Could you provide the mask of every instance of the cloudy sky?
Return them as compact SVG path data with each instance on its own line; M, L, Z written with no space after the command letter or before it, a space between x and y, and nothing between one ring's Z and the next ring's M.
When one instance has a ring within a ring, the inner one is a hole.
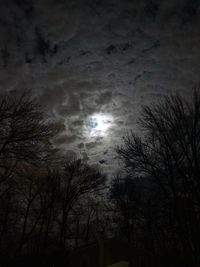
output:
M0 15L0 91L19 90L29 88L33 90L44 108L47 115L57 123L60 133L54 141L57 146L67 153L75 153L90 162L100 164L106 172L112 173L117 165L116 155L114 151L115 145L122 143L122 137L128 129L137 130L136 123L141 106L158 100L162 96L177 91L183 94L188 94L194 85L198 84L200 79L200 0L194 0L98 0L1 0Z

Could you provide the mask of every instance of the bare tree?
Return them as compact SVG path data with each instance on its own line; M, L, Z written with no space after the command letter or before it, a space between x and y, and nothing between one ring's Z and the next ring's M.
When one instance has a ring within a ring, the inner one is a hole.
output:
M116 175L111 184L109 197L113 205L113 209L118 222L118 226L117 229L118 233L122 232L121 233L129 243L136 243L135 234L135 224L137 223L138 215L142 217L140 213L141 205L141 194L140 185L136 178L131 180L129 177L121 177L121 175Z
M135 134L131 131L124 139L124 144L116 150L125 163L126 169L141 176L147 177L161 188L163 194L167 200L174 214L176 230L180 240L180 249L183 257L188 257L192 260L194 265L199 262L200 248L198 241L200 236L199 220L200 210L200 179L199 175L200 165L200 94L195 89L192 99L185 99L179 95L172 95L165 98L157 104L144 107L139 121L139 125L141 130L141 136Z
M54 132L53 128L46 122L42 112L35 99L31 95L30 91L24 91L23 93L17 94L17 93L2 95L0 97L0 137L1 135L0 144L0 166L1 182L11 175L19 162L27 162L33 164L46 160L46 157L50 150L50 138L53 136Z
M45 210L42 200L44 193L40 193L45 189L46 183L42 175L47 164L54 155L51 143L51 139L56 132L51 123L48 123L42 112L42 108L37 104L37 100L33 97L30 91L24 91L22 92L13 92L0 95L0 133L1 137L0 142L0 206L1 210L0 231L0 240L2 247L2 252L8 250L13 253L18 246L18 252L23 250L23 248L31 239L32 235L36 233L37 228L41 224L41 220L44 216Z
M93 168L84 162L80 159L76 160L73 160L65 163L63 171L61 175L61 190L60 194L61 200L61 207L60 230L60 244L65 245L66 239L66 232L68 216L70 212L77 202L84 196L89 193L93 193L96 191L102 190L104 187L106 177L102 172Z

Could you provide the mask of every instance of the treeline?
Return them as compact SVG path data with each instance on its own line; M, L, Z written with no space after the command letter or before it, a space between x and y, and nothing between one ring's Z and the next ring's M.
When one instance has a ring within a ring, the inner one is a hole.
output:
M167 96L155 104L143 107L138 125L139 133L129 132L118 147L116 152L123 163L123 169L111 181L107 181L104 173L95 167L89 165L81 159L64 158L53 146L53 138L57 133L56 127L44 117L42 110L38 105L36 100L27 92L17 95L2 95L0 102L0 252L0 260L1 266L14 266L18 264L22 266L70 266L68 259L68 254L71 250L98 240L99 235L103 233L105 237L123 240L130 243L137 248L146 250L153 255L158 266L199 266L200 262L200 113L200 93L195 89L192 96L186 99L178 95Z

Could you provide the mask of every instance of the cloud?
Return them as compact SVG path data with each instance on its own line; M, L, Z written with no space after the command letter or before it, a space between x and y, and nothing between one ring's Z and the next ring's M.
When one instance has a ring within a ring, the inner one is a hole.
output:
M83 149L84 147L84 143L80 143L76 146L80 149Z
M90 161L90 159L87 153L84 151L85 152L81 152L81 157L82 155L83 160L87 162L89 159Z
M106 160L103 159L98 162L101 164L106 164Z
M0 74L1 92L16 88L20 90L27 87L33 89L47 115L57 122L56 127L60 130L55 144L67 151L75 150L87 160L95 163L105 159L106 164L102 164L108 172L112 172L116 167L114 147L121 142L121 137L126 129L136 129L136 122L142 105L150 103L165 95L175 91L184 92L189 92L194 84L199 83L200 63L200 52L199 48L200 38L200 1L176 0L163 1L155 0L143 0L139 1L127 0L122 1L110 0L94 1L90 0L58 1L33 1L31 7L28 0L25 5L19 5L16 1L9 0L2 3L0 11L0 31L1 35L0 46ZM100 112L111 114L114 119L114 124L106 137L93 138L85 135L83 128L88 116ZM103 152L108 151L105 158Z
M72 135L62 134L58 136L54 141L57 146L63 146L63 144L69 145L67 144L74 142L76 140L76 136Z

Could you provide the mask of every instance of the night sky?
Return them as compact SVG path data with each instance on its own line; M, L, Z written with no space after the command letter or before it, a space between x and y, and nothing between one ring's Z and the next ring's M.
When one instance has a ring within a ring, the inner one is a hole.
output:
M101 165L106 172L111 173L117 169L118 161L116 157L115 146L122 144L122 136L130 129L137 130L136 123L141 106L156 101L162 96L176 91L186 96L199 81L200 67L200 0L169 0L165 1L153 0L120 0L67 0L1 0L0 13L0 91L23 90L27 88L32 89L45 111L47 117L55 121L60 134L54 139L54 144L67 154L81 156L88 162Z

